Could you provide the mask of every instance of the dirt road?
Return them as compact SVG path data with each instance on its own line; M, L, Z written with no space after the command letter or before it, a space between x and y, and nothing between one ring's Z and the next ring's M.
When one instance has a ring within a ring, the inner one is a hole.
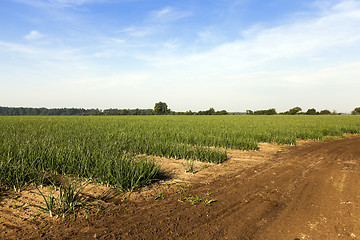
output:
M74 221L70 220L44 223L38 223L37 228L32 231L19 230L13 235L0 235L5 238L18 237L22 238L65 239L260 239L273 240L286 239L360 239L360 136L334 141L305 143L298 146L286 147L286 151L279 151L269 156L267 160L245 168L239 167L228 174L220 176L209 182L186 185L173 184L158 190L158 198L146 197L137 201L116 201L104 211L94 212L87 217L80 217ZM202 198L203 202L193 205L189 202L190 196ZM217 199L206 206L204 200Z

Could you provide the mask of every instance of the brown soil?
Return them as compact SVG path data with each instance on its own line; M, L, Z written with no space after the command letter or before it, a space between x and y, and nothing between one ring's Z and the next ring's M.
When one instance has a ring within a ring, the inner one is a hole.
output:
M311 141L302 142L296 146L281 146L270 144L262 144L258 152L231 151L229 160L220 165L196 163L194 174L184 172L183 160L158 159L172 174L172 179L158 183L134 193L110 198L103 202L105 209L98 211L94 208L83 210L76 217L70 216L64 219L52 219L34 209L22 210L21 206L33 202L41 204L41 197L35 189L2 197L0 209L0 239L184 239L291 239L360 239L360 136L352 136L341 140L317 142ZM97 195L106 190L103 186L100 190L88 189L86 194ZM192 204L190 196L197 197L200 202ZM205 200L217 200L206 205Z

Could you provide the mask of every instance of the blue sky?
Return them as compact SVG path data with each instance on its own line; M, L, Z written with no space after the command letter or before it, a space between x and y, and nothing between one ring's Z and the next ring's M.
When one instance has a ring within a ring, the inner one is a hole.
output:
M217 110L239 111L275 108L280 112L299 105L305 111L309 108L336 110L340 112L349 112L360 105L360 1L348 0L301 0L297 1L281 0L180 0L23 0L2 0L0 7L0 106L57 107L110 108L152 108L157 101L165 101L171 109L178 111L203 110L213 107Z

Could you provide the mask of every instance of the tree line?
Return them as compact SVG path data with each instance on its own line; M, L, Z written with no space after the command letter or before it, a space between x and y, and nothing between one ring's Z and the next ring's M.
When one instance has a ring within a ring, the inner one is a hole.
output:
M302 108L298 107L295 107L288 110L288 111L277 113L275 109L273 108L266 110L256 110L258 111L247 110L246 113L248 115L278 115L276 114L285 115L338 115L341 113L337 113L334 109L333 111L327 110L328 109L318 111L314 108L309 109L305 112L302 111ZM355 108L351 113L351 114L356 115L360 114L360 106L359 108Z
M316 109L312 108L313 109L309 109L305 112L302 112L302 109L299 107L295 107L293 108L288 110L288 111L277 113L275 109L273 108L266 110L256 110L258 111L247 110L246 113L248 115L278 115L276 114L284 115L299 115L297 114L306 115L329 115L334 114L332 115L337 115L339 114L335 111L324 110L318 111Z
M214 108L210 108L207 110L195 112L189 110L185 112L176 112L171 110L165 102L159 102L155 104L154 109L138 109L140 108L132 109L107 109L103 110L97 109L71 108L55 108L51 109L45 108L12 107L0 107L0 116L14 116L27 115L31 116L42 115L46 116L71 115L84 115L82 116L91 115L230 115L226 110L217 111L216 112ZM304 113L300 107L295 107L283 112L277 113L276 109L272 108L265 110L255 110L257 111L247 110L242 114L251 115L323 115L338 115L337 111L324 110L318 111L314 108L309 109ZM356 115L360 115L360 107L356 107L350 114Z
M40 108L10 107L0 107L0 116L16 116L25 115L32 116L41 115L45 116L74 115L154 115L154 111L151 109L107 109L103 110L97 109L72 108L55 108L51 109L45 108Z
M209 110L194 112L190 110L189 110L185 112L179 112L171 111L171 109L169 109L167 104L164 102L159 102L155 104L154 110L154 114L157 115L226 115L230 114L225 110L217 111L216 112L214 108L210 108Z

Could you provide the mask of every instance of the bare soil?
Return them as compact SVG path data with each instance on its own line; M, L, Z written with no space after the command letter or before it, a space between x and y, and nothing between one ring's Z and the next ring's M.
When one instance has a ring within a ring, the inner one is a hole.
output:
M289 146L270 144L261 144L259 152L233 150L229 152L230 159L219 165L204 163L196 163L194 174L184 172L184 161L157 158L170 173L171 178L135 192L122 195L111 193L108 198L101 202L105 209L98 211L95 207L81 210L76 216L54 219L32 207L25 210L21 207L31 204L42 204L41 196L36 189L29 189L20 193L5 193L0 202L0 239L261 239L273 240L284 239L360 239L360 136L349 136L344 139L318 142L312 141L304 141L294 146ZM92 186L85 191L89 199L100 195L108 188Z

